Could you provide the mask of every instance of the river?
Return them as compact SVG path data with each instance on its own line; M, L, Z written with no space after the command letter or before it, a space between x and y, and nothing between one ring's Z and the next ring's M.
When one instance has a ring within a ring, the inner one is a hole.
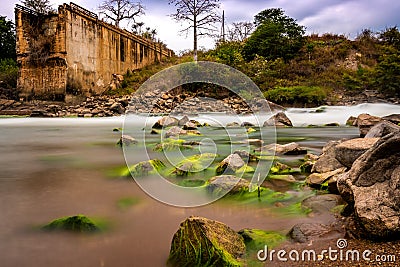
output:
M266 205L245 204L222 201L196 208L178 208L161 203L150 197L139 188L133 179L111 177L110 172L114 167L125 165L124 153L116 144L121 134L111 129L123 126L124 117L107 118L0 118L0 215L0 266L164 266L169 253L170 243L181 222L191 215L202 216L224 222L236 230L244 228L256 228L286 232L297 222L313 220L308 217L274 212ZM314 113L315 109L288 109L287 114L294 124L294 128L277 129L278 142L283 143L294 140L314 153L319 153L327 141L358 137L358 128L344 126L346 120L350 115L354 116L366 112L372 115L383 116L400 112L400 106L384 104L365 104L352 107L327 107L324 113ZM40 226L56 218L77 214L83 214L107 222L108 228L104 233L86 234L47 232L39 230ZM333 122L340 123L341 127L306 128L301 126L312 124L318 125ZM128 207L122 207L117 203L126 198L133 199L135 203ZM229 122L233 119L224 115L219 121ZM144 156L137 153L138 162ZM201 121L206 119L200 115L197 119Z

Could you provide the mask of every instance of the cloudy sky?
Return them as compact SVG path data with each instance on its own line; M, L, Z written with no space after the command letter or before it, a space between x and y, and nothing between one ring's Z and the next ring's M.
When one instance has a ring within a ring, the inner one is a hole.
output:
M300 25L306 26L308 33L332 33L343 34L351 38L355 37L361 30L366 28L377 31L393 26L400 26L400 0L301 0L271 0L267 1L259 0L220 0L221 4L220 14L224 9L227 23L242 21L253 21L254 15L265 9L278 7L283 9L287 15L297 20ZM168 15L174 12L174 6L169 5L167 0L141 0L142 4L146 7L145 15L137 20L144 22L146 26L157 29L159 38L171 48L177 52L192 48L192 40L191 36L179 35L178 32L184 26L172 20ZM20 3L20 1L10 0L5 3L5 0L0 6L0 14L14 20L13 12L15 4ZM97 13L97 8L103 0L74 0L75 3ZM214 44L213 40L209 39L199 39L199 47L212 48ZM58 0L49 0L54 8L66 1Z

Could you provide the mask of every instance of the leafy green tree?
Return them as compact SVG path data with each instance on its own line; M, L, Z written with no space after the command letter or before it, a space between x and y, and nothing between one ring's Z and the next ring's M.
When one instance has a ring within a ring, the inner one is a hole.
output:
M385 52L382 56L375 69L375 85L379 91L389 96L400 96L400 52L392 47L387 47Z
M273 9L268 9L261 12L255 16L255 25L258 27L248 39L243 49L243 54L246 60L253 60L257 55L265 57L267 60L271 60L279 58L283 58L285 61L294 58L303 45L305 40L304 36L305 32L305 27L297 24L296 20L285 15L283 10L279 8L271 8Z
M12 21L8 20L6 20L6 17L0 16L0 59L16 59L16 44L15 27Z
M396 26L394 27L388 28L384 31L379 34L379 38L382 43L386 45L393 46L395 49L400 50L400 33L397 27Z

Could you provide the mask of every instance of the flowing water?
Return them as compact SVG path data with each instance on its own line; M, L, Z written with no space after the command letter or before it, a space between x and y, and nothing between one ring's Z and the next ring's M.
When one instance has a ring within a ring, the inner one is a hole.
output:
M181 221L192 215L202 216L224 222L236 230L244 228L255 228L287 232L295 223L313 220L309 217L284 211L279 213L278 208L262 203L242 203L236 200L228 201L224 200L196 208L179 208L160 203L143 192L132 179L113 177L110 173L117 167L126 163L121 149L115 145L121 134L111 130L116 127L122 127L124 117L85 119L81 118L47 119L25 118L0 118L0 266L164 266L169 253L170 243ZM400 112L399 106L382 104L368 104L352 107L327 107L325 113L310 113L316 109L290 109L286 112L296 126L337 122L343 125L350 115L356 116L364 111L374 115L382 116ZM358 137L358 128L342 127L308 128L286 128L277 130L278 143L285 143L294 140L314 153L320 153L322 147L328 140ZM56 218L77 214L83 214L105 222L107 230L101 233L89 234L80 234L40 231L40 226ZM119 204L125 199L132 200L132 205L124 206ZM224 115L219 121L230 122L232 118ZM137 153L137 160L141 161L143 155ZM196 119L205 120L201 115ZM144 118L137 117L138 122ZM138 128L137 134L142 130ZM158 118L150 118L154 121Z

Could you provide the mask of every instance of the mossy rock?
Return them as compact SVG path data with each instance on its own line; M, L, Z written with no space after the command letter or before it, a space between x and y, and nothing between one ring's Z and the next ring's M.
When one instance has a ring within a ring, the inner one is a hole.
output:
M75 216L65 217L54 220L48 224L42 227L42 229L47 230L63 230L77 232L92 232L99 231L100 229L98 225L89 218L83 215L77 215Z
M246 246L246 250L249 252L254 252L264 248L265 245L267 245L269 249L277 246L286 240L286 235L273 231L266 231L258 229L244 229L242 230L238 232L243 238Z
M195 143L188 142L182 139L177 139L170 138L166 139L161 143L158 144L152 149L157 152L162 152L178 150L188 150L193 149L193 144Z
M234 174L239 170L243 168L246 164L243 160L239 155L234 153L235 154L231 154L219 163L216 169L216 173L217 175L226 174Z
M246 248L243 239L240 235L223 223L200 217L190 217L181 223L179 230L175 234L172 241L169 258L167 264L169 266L183 267L196 266L200 267L215 266L243 266L241 258L245 254Z
M204 180L194 179L185 179L179 182L180 187L181 186L186 187L198 187L203 186L205 185L205 181Z
M280 174L278 175L290 174L294 172L289 166L278 162L276 162L270 169L270 173L273 174Z
M122 132L122 128L118 127L120 128L113 128L113 132Z
M216 176L210 179L207 184L207 188L206 186L208 192L217 195L223 195L229 192L231 194L241 193L241 192L250 190L249 189L249 181L232 175L219 175L221 176Z
M210 164L218 155L211 153L202 153L204 154L199 154L191 156L179 162L171 173L180 176L188 175L192 173L196 173L202 171L204 171Z
M253 128L251 127L247 129L247 133L250 134L248 133L253 133L257 131Z
M140 162L130 167L127 170L124 174L124 176L129 176L131 173L133 177L140 177L148 175L155 174L162 170L165 166L163 162L157 159L152 159L154 160L144 161Z

